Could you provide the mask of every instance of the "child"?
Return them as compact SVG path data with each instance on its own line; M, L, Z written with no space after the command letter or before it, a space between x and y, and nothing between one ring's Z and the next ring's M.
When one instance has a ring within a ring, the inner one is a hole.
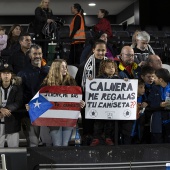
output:
M104 134L104 138L106 146L107 145L114 145L114 144L111 138L112 138L114 131L114 121L112 120L102 120L96 119L94 125L94 138L91 143L90 146L96 146L100 144L101 144L102 138L103 132ZM117 67L113 60L109 59L107 60L105 60L101 61L99 68L99 76L97 78L114 79L118 79L119 77L117 75Z
M145 92L147 98L149 94L152 87L154 83L155 73L155 71L152 67L148 66L144 66L143 68L142 66L141 73L141 77L145 83Z
M5 33L5 28L1 26L0 27L0 57L1 55L1 51L6 48L7 44L7 35Z
M104 60L107 60L106 53L107 49L106 48L106 42L102 40L96 40L93 47L93 55L90 56L87 61L81 64L80 65L77 72L76 77L76 81L78 85L82 87L83 91L83 98L85 98L85 91L86 79L92 79L97 77L98 75L100 62ZM94 122L94 119L85 119L85 109L82 109L81 112L82 117L83 133L83 145L90 145L92 138Z
M132 143L136 143L134 144L140 143L141 140L143 135L144 123L144 111L148 104L144 101L146 100L145 93L145 82L142 80L138 80L138 84L137 101L137 120L135 121L134 122L131 135L132 137Z
M7 141L8 147L18 147L19 145L19 132L21 128L19 116L14 112L16 111L22 106L22 102L23 94L22 89L20 85L21 84L21 80L20 79L13 76L12 71L12 66L11 66L7 64L3 64L5 65L1 65L0 70L0 103L0 147L4 147L5 139L6 137Z
M163 68L162 68L155 71L155 86L152 88L148 98L148 103L152 109L151 124L151 137L152 143L160 143L164 142L169 143L170 141L170 109L167 107L170 105L169 101L166 101L166 96L170 91L170 74L168 70Z
M50 68L49 72L47 76L44 80L43 82L43 86L75 86L76 84L75 80L70 76L68 72L67 65L66 61L62 59L56 59L58 60L54 60ZM68 143L70 139L72 133L73 127L51 127L50 125L50 133L52 140L53 146L68 146ZM85 105L85 102L81 100L80 102L80 106L82 109Z
M155 71L152 67L148 66L144 66L143 68L142 66L141 73L141 77L142 79L145 83L145 93L146 101L154 84L155 72ZM144 121L143 119L144 123L144 129L143 136L141 140L141 143L148 144L152 143L151 142L150 125L150 120L152 112L151 111L148 106L145 110L145 115L143 115Z

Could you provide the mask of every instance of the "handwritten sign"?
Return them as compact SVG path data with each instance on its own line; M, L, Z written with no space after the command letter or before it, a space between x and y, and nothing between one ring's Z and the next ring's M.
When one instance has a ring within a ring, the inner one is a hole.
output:
M138 80L131 80L125 81L121 79L98 79L88 80L87 78L86 85L86 100L85 117L88 119L103 119L124 120L135 120L136 118L137 93L137 90Z

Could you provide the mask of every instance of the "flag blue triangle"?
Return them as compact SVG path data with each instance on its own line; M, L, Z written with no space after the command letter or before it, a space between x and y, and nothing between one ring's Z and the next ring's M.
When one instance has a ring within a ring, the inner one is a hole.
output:
M31 120L31 124L33 122L38 118L45 112L53 106L53 104L51 103L45 98L41 95L39 93L39 97L32 100L28 103L29 107L29 115Z

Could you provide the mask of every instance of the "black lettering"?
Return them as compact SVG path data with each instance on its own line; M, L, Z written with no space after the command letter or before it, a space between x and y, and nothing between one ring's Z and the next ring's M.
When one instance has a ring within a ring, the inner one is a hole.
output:
M126 83L122 83L121 90L122 91L127 91L125 90L126 86Z
M97 88L97 91L103 91L103 87L102 82L100 82Z
M120 91L120 89L121 83L114 83L116 84L116 88L115 91Z
M103 93L102 96L101 100L106 100L106 98L107 94L105 93Z
M99 108L103 108L102 104L104 103L102 102L101 101L98 105Z
M131 99L134 100L135 98L135 93L131 93Z
M127 88L127 91L133 91L132 84L130 82Z
M92 99L93 100L98 100L98 97L99 93L89 93L89 95L88 100Z
M97 83L95 82L91 82L89 88L91 89L89 90L95 91L97 89L93 88L92 89L92 85Z

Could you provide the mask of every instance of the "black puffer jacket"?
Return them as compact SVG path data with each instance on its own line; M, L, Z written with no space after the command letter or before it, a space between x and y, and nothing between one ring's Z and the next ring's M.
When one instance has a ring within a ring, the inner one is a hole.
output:
M21 85L21 78L15 77L14 78L11 84L12 88L9 94L5 108L10 109L12 113L11 116L7 117L6 116L4 121L5 125L5 134L9 134L13 133L18 132L21 130L20 115L19 109L22 107L23 95L23 91ZM2 102L2 93L0 89L0 98ZM3 105L0 105L0 109L2 106ZM2 86L1 82L0 85L1 86Z
M35 9L35 13L34 28L35 34L39 34L40 37L42 34L42 30L44 26L47 22L47 19L52 19L53 15L52 10L50 9L44 9L40 7L38 7Z

